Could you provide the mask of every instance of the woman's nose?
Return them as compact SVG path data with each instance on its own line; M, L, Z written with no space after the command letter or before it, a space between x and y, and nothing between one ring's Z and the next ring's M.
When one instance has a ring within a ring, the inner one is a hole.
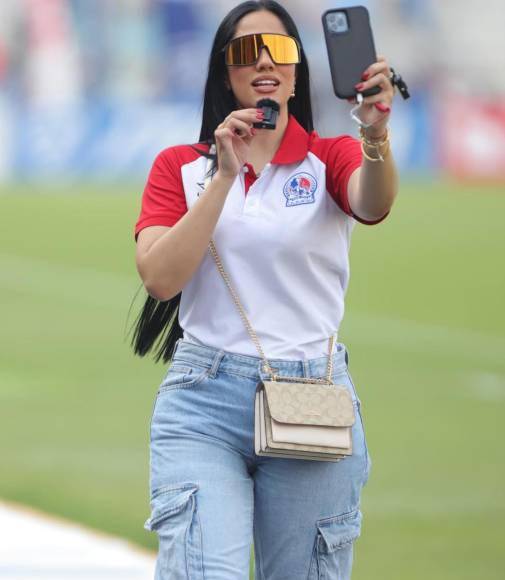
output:
M264 45L260 50L260 52L256 65L257 68L261 68L265 66L274 67L275 64L271 58L268 50Z

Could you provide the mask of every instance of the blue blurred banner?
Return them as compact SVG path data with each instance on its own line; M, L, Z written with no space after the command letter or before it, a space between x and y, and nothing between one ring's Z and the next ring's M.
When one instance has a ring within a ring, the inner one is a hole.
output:
M10 130L4 137L4 151L10 163L4 169L4 178L50 178L79 176L144 177L156 154L167 146L198 141L201 115L198 104L172 103L93 103L55 108L9 106ZM434 114L429 94L418 93L411 100L397 103L392 121L392 140L397 162L402 171L427 173L436 168L432 121Z
M198 141L203 91L210 48L217 26L225 14L239 3L233 0L135 0L124 2L107 0L3 0L0 22L0 181L93 177L144 179L157 153L167 146ZM391 117L393 149L401 172L427 174L443 171L462 179L477 177L505 180L501 158L495 154L505 141L505 129L499 113L505 90L505 78L495 72L504 69L487 58L490 53L505 60L505 51L490 50L489 39L497 38L492 17L474 33L473 51L460 67L461 43L466 43L464 29L453 25L455 19L472 18L472 9L462 11L453 3L437 3L432 0L398 0L386 3L365 0L344 5L365 4L369 9L377 48L408 82L412 98L406 101L396 96ZM326 136L356 131L349 121L347 103L338 102L333 94L321 21L322 12L338 4L331 0L287 0L283 3L298 24L310 65L316 130ZM458 136L463 129L468 156L461 155ZM487 134L494 147L485 148ZM485 101L485 111L476 105Z
M85 105L52 109L18 109L14 111L11 137L13 148L11 158L10 176L14 178L50 178L78 176L83 177L144 177L156 154L162 149L173 144L198 141L200 126L195 107L190 105L161 103L129 104L97 104L89 103Z
M391 117L391 139L396 162L401 172L427 174L433 173L439 166L436 148L433 147L434 139L434 128L433 121L436 116L436 110L430 93L414 89L410 100L404 101L398 95L394 106L394 113Z

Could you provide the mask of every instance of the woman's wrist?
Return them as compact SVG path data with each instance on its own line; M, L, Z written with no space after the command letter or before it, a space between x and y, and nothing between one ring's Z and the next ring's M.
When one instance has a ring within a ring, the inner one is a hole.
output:
M388 132L388 125L380 127L374 127L372 126L367 128L363 128L360 132L361 137L366 139L369 142L380 142L384 140L387 136Z
M230 175L224 174L218 169L215 174L212 182L216 182L222 186L230 188L236 178L236 175Z

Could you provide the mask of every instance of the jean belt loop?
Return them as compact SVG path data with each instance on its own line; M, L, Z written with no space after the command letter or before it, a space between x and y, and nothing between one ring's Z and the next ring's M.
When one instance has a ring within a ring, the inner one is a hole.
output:
M210 377L214 379L218 371L221 361L226 353L222 350L220 350L216 352L216 353L208 374L209 378Z

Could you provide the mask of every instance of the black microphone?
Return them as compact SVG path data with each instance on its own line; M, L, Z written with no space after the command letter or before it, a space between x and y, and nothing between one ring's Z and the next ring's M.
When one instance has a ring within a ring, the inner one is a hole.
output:
M390 80L393 86L397 86L402 97L406 99L410 98L410 94L408 90L408 87L402 76L395 71L394 68L390 67L391 73Z
M263 120L253 123L253 127L259 129L269 129L274 130L276 127L276 123L278 115L280 108L279 104L275 101L269 98L265 98L260 100L256 103L256 107L263 110L264 116Z

